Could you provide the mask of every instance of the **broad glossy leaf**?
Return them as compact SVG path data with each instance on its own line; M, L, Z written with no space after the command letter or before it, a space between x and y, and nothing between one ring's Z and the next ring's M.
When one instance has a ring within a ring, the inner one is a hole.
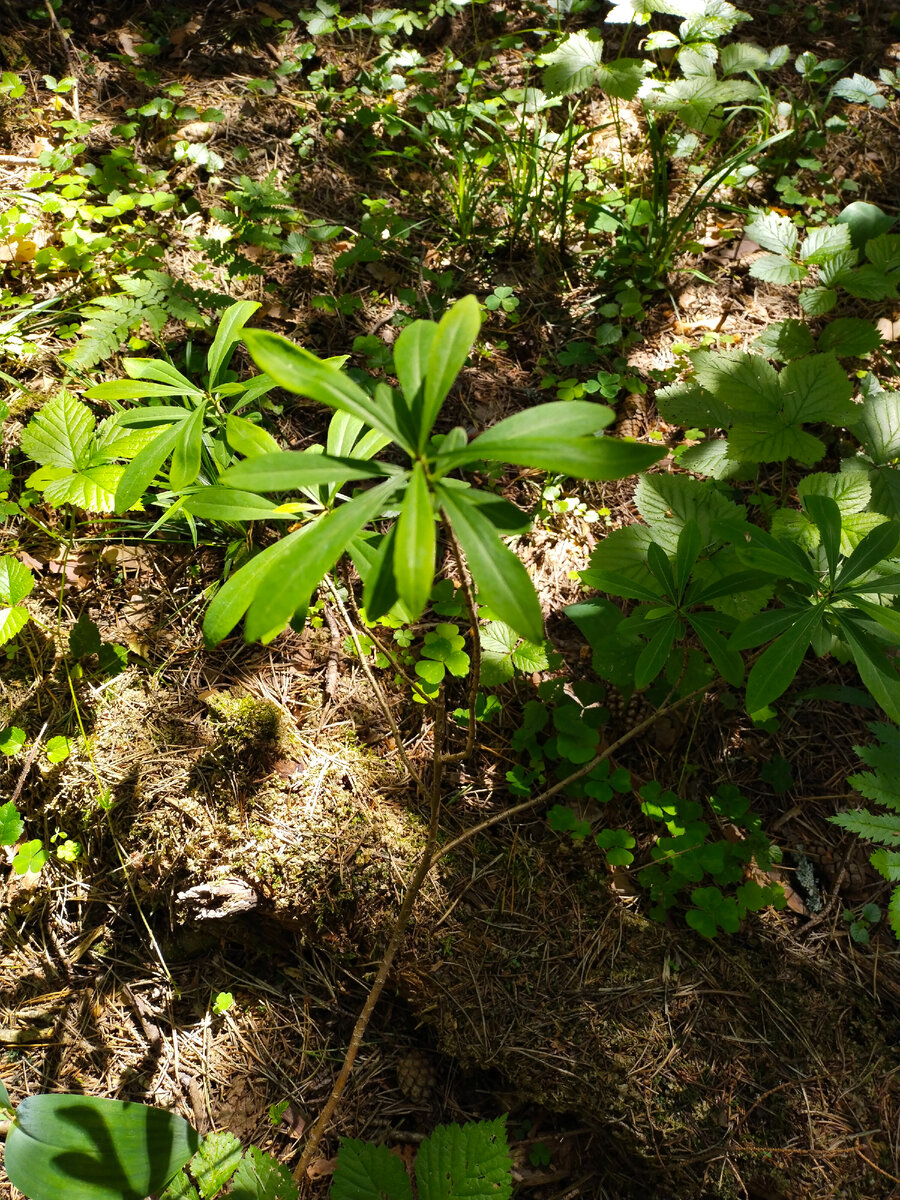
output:
M651 542L647 549L647 562L650 570L662 587L663 591L673 603L677 603L678 598L674 575L671 563L662 548L655 542Z
M180 434L182 422L172 424L166 429L148 446L138 454L126 468L116 489L115 502L115 511L120 514L126 511L139 500L148 486L152 483L164 462L172 452Z
M115 380L96 385L85 392L86 398L101 400L135 400L150 397L172 397L189 395L198 398L204 394L185 381L187 387L176 387L156 382L145 382L138 380Z
M229 415L226 419L226 435L230 446L238 453L248 458L254 458L266 454L280 453L281 448L275 438L258 424L245 418Z
M828 567L829 578L833 583L840 554L841 534L841 512L835 500L829 497L810 493L804 500L805 507L818 528Z
M682 596L687 585L702 547L702 536L699 524L696 519L691 519L686 523L679 536L676 554L675 569L675 586L678 596Z
M482 598L497 616L528 641L539 643L543 641L543 622L539 601L527 572L520 561L499 538L492 524L463 491L436 485L437 498L464 550L473 579Z
M822 606L818 605L803 612L794 622L790 629L784 633L764 651L751 670L747 681L746 696L747 712L758 712L784 693L792 682L800 666L815 630L821 623L823 612Z
M886 658L883 648L860 627L847 610L835 609L832 614L837 620L844 638L850 647L856 665L865 687L888 716L894 721L900 723L900 680L892 663Z
M481 323L480 307L476 298L470 295L458 300L441 318L430 346L421 403L413 408L417 426L417 447L420 453L424 450L441 406L461 370L478 335Z
M243 340L255 362L283 388L356 416L365 423L386 434L409 452L414 451L411 442L396 420L396 414L383 409L336 366L323 361L279 335L259 330L244 330Z
M283 520L295 520L299 506L293 505L279 506L252 492L245 492L226 487L211 486L202 488L184 498L183 510L203 519L224 521Z
M324 483L389 476L400 472L380 463L351 458L336 458L310 450L300 451L281 451L264 454L237 464L222 474L222 482L230 486L262 492L283 492Z
M677 617L673 616L654 623L655 632L638 657L634 679L635 687L640 690L648 686L656 677L665 664L676 639L683 630L681 624Z
M766 611L755 615L740 624L730 638L729 644L733 650L743 650L753 648L781 635L787 630L791 629L807 612L807 608L785 608Z
M438 328L436 322L425 320L418 320L405 327L397 338L394 347L394 367L408 407L413 410L425 377L431 349Z
M201 404L190 415L187 420L176 427L179 434L173 447L169 479L172 490L177 492L193 483L199 473L202 447L203 423L205 404Z
M122 360L125 371L133 379L149 380L169 385L178 389L181 394L190 394L203 395L203 390L189 380L171 364L162 360L126 357Z
M303 529L288 555L279 559L265 577L265 586L258 589L248 609L245 624L246 641L268 641L279 633L296 614L305 612L312 592L346 549L349 541L370 521L382 513L397 490L397 482L391 479L357 496Z
M434 577L436 540L434 511L422 462L416 461L404 497L396 528L394 552L394 574L400 599L405 603L414 620L420 616L428 601Z
M721 618L705 613L697 613L688 615L688 621L696 633L714 665L725 680L734 687L738 687L742 684L744 676L744 664L739 654L729 646L720 629Z
M365 571L360 571L364 581L363 602L367 618L373 622L388 613L399 600L399 593L394 570L394 547L396 535L396 522L382 538L373 560ZM356 564L359 571L358 560Z
M863 538L851 555L844 562L835 579L835 588L842 588L859 579L885 559L892 555L900 538L900 529L895 522L890 521L879 525Z
M144 1105L84 1095L45 1095L30 1096L20 1103L6 1140L5 1167L11 1182L31 1200L59 1200L63 1196L76 1200L142 1200L152 1193L158 1193L196 1151L200 1140L194 1129L178 1115Z
M222 316L213 342L208 352L207 361L208 372L207 385L210 391L214 390L220 372L227 363L234 345L239 339L239 335L247 321L260 307L259 302L239 301L225 310Z

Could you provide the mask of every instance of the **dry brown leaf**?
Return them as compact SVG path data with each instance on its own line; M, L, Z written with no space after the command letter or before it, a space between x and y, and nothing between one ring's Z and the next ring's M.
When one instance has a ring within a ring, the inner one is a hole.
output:
M172 47L177 51L181 50L185 40L194 36L200 29L203 23L202 17L193 17L183 25L171 31L169 38Z
M337 1165L337 1158L321 1158L314 1161L307 1169L307 1175L309 1179L313 1180L326 1177L333 1175Z
M260 0L256 5L256 8L262 15L267 16L275 20L280 20L284 16L281 12L272 6Z
M120 46L127 57L136 60L141 58L136 48L136 42L127 28L121 28L115 31L115 36Z

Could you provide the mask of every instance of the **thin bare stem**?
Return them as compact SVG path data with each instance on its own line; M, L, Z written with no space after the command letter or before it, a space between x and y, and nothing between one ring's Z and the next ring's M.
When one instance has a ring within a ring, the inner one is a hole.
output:
M326 577L326 582L333 600L341 613L349 632L360 664L374 692L383 714L388 722L405 769L423 796L428 795L428 791L421 777L409 758L406 751L401 733L382 689L373 672L360 643L357 631L337 590L330 579Z
M532 798L492 816L465 831L440 848L435 854L432 865L436 864L440 859L483 831L502 821L513 818L539 807L552 797L590 773L601 763L613 756L619 748L627 744L662 717L668 715L709 689L710 683L706 684L656 711L643 721L636 725L584 765L561 781Z
M472 646L470 680L467 702L468 716L467 742L463 751L442 757L444 765L464 761L473 752L476 732L476 701L481 672L481 647L478 614L469 574L463 562L461 549L450 524L446 521L446 528L461 580L461 585L472 632Z

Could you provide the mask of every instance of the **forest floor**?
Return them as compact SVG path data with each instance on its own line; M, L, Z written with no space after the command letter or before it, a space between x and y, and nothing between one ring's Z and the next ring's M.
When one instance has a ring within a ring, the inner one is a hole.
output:
M332 604L301 632L247 646L238 636L204 649L200 624L228 539L202 538L199 547L173 529L146 538L137 519L80 517L75 539L56 510L37 504L32 521L8 518L3 546L34 570L33 621L0 673L0 723L68 737L72 752L0 759L0 800L19 789L29 834L82 852L74 861L52 857L39 875L2 868L1 1075L14 1099L41 1091L82 1091L173 1107L203 1131L224 1127L291 1165L331 1086L424 840L428 815L411 784L374 688ZM741 789L766 834L783 848L789 906L750 915L738 933L710 941L675 916L651 921L636 872L611 867L591 840L578 846L550 828L544 812L496 825L443 860L428 879L346 1093L304 1186L309 1196L326 1196L340 1137L385 1141L407 1157L437 1123L507 1114L517 1194L532 1200L872 1199L900 1196L898 943L884 921L857 943L843 912L884 902L889 889L868 864L866 849L827 819L856 802L848 780L873 711L824 698L779 703L778 719L754 725L727 687L651 724L613 763L630 771L635 791L649 780L702 797L726 783ZM115 236L94 259L40 271L30 261L59 231L37 227L30 252L7 240L4 304L27 292L33 305L63 294L70 321L41 324L37 308L23 346L0 343L11 414L2 431L5 462L20 482L31 469L17 449L21 428L44 399L60 387L79 307L130 269L116 236L162 249L152 262L174 278L262 306L254 320L322 355L352 354L351 365L378 373L404 320L439 313L449 297L474 292L499 303L486 313L478 359L464 369L447 417L473 429L590 380L611 389L619 434L675 443L651 400L657 383L676 377L685 343L746 345L772 321L796 313L796 293L749 276L757 245L741 238L742 216L710 207L697 216L694 251L674 257L660 288L641 297L628 337L606 352L595 348L611 286L592 266L612 250L599 234L508 247L490 229L502 221L505 195L478 198L475 223L461 238L452 205L453 161L443 167L385 134L384 51L373 33L317 33L290 3L8 7L0 41L4 69L27 83L27 94L0 107L2 205L26 195L40 154L76 136L53 121L90 122L80 164L125 146L159 192L177 199L144 212L145 227ZM584 596L576 575L608 528L634 520L633 482L581 485L576 491L531 471L506 480L506 495L539 514L519 548L540 595L557 662L497 687L496 718L482 724L474 753L445 782L442 837L508 808L507 772L521 759L511 741L542 679L592 680L590 649L562 610ZM549 16L533 6L445 7L407 40L447 88L447 54L473 66L489 46L494 79L521 87L533 25ZM748 35L761 44L842 57L857 71L896 67L897 16L889 7L756 11ZM796 186L813 199L841 178L896 213L899 104L852 108L851 127L830 141ZM342 234L291 254L242 244L251 273L199 241L221 235L223 197L245 175L291 195L299 229L325 222ZM127 649L127 666L105 678L89 668L72 673L67 635L83 613L103 638ZM426 770L432 754L433 716L379 673L411 762ZM285 446L324 438L325 416L315 405L282 396L268 419ZM811 658L803 666L792 693L853 686L853 666ZM582 147L578 169L619 154L599 100L580 118L598 129ZM655 836L630 793L611 802L608 820L631 828L645 851ZM224 115L208 122L128 112L157 98ZM210 341L171 318L158 336L132 333L182 356L188 340ZM116 359L69 372L67 387L117 377ZM607 737L622 735L647 714L632 704L613 716ZM791 885L800 862L813 864L817 895ZM71 92L48 92L43 76L77 78L77 115ZM632 171L649 171L632 111Z

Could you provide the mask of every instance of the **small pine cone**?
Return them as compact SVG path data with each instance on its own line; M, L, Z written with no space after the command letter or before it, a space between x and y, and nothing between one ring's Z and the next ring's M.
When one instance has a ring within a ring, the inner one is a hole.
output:
M396 1069L398 1087L405 1098L414 1103L423 1103L430 1100L437 1084L437 1073L430 1056L422 1050L412 1048L399 1058Z

